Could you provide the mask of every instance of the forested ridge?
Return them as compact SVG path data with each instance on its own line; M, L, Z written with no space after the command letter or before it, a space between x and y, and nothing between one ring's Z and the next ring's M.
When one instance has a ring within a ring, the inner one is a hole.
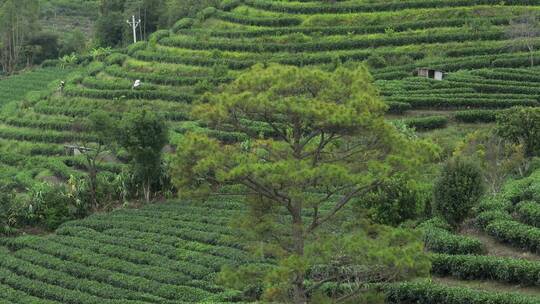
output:
M540 1L532 0L335 0L331 1L225 0L2 0L0 8L0 303L264 303L515 304L540 303L540 98L540 18Z

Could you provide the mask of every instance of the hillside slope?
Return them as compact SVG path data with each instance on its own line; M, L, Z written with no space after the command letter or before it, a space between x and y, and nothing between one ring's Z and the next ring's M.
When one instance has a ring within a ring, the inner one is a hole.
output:
M157 31L148 43L140 42L129 47L126 53L116 53L94 61L84 72L70 80L63 94L53 94L44 99L27 101L24 108L7 114L0 127L0 138L30 141L37 145L50 146L44 156L56 158L61 155L49 152L60 150L58 146L92 136L74 127L93 110L98 109L119 113L146 107L163 115L170 123L173 137L189 130L208 133L225 141L244 140L242 134L231 132L217 132L189 119L189 104L202 94L230 81L253 64L274 62L297 65L310 65L330 69L336 65L367 60L385 101L389 104L392 119L404 118L409 125L422 129L440 128L453 121L486 123L493 121L497 110L517 105L537 105L540 88L540 77L536 68L528 68L530 55L521 48L509 47L513 41L506 39L505 30L512 19L526 12L540 10L540 2L525 0L506 1L504 5L497 1L468 1L446 0L416 1L339 1L333 5L323 1L289 1L248 0L244 1L224 1L221 8L208 8L201 12L198 19L182 19L171 30ZM450 72L444 81L435 81L411 76L415 69L424 65ZM249 125L255 132L271 135L271 130L258 122ZM132 91L131 86L137 78L143 81L142 87Z
M18 145L17 151L0 151L0 163L20 190L49 173L65 181L73 174L81 174L78 170L79 158L64 155L63 146L81 138L92 139L92 135L77 127L84 118L98 108L118 116L144 107L162 114L171 126L171 141L186 131L204 132L227 142L242 141L245 137L240 133L215 131L190 119L190 104L203 94L231 81L244 70L255 64L277 63L333 69L336 65L367 61L383 97L390 107L392 119L401 119L418 128L431 129L455 122L480 123L492 122L496 111L516 105L539 105L540 71L530 66L530 54L507 37L506 32L511 20L527 12L540 10L540 1L531 0L495 1L484 0L344 1L292 1L245 0L241 1L224 1L221 7L203 10L197 19L181 19L172 30L156 32L149 42L141 42L131 46L123 53L114 53L94 61L83 72L71 76L64 92L53 91L45 96L34 96L7 110L0 118L0 140ZM149 207L140 211L121 211L67 224L51 237L27 237L4 241L0 294L10 303L40 301L44 303L175 303L208 299L230 300L236 293L219 288L210 283L221 262L241 263L248 260L242 247L226 238L233 233L225 225L231 215L222 206L236 205L230 202L217 202L203 208L180 204ZM410 285L401 285L388 290L392 303L539 303L536 299L518 294L494 294L490 288L488 293L421 282ZM477 273L470 273L459 278L507 282L511 287L522 282L481 276L484 264L505 266L508 262L488 259L475 261ZM418 67L432 67L448 72L445 81L434 81L411 76ZM441 276L459 276L443 265L471 262L457 257L439 256ZM249 122L253 131L271 136L271 130L261 122ZM515 271L538 268L538 261L531 265L517 259ZM121 164L105 164L105 169L119 173ZM132 84L137 78L143 81L142 87L133 91ZM540 52L533 52L533 58L538 61Z

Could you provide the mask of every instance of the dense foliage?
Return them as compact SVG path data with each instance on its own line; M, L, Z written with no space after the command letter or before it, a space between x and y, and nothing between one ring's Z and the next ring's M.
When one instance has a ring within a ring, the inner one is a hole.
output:
M278 257L278 268L272 271L262 271L265 284L263 298L270 301L293 301L301 304L318 292L318 288L330 277L357 285L351 296L363 291L365 283L403 279L423 274L426 267L413 237L402 234L401 258L395 254L393 236L387 242L388 249L378 248L379 239L369 240L369 234L360 230L345 231L339 236L326 234L326 227L340 216L354 198L362 196L399 170L404 174L415 171L423 160L429 159L432 150L428 143L409 139L384 120L385 105L379 100L368 73L363 66L353 70L341 67L330 73L315 69L271 65L267 68L257 65L241 76L217 95L207 95L203 103L195 108L195 114L207 123L219 129L232 124L233 130L246 132L250 139L235 145L222 145L217 141L201 135L189 134L178 143L178 149L171 174L182 195L206 193L224 185L241 185L245 188L246 202L251 211L245 215L244 225L252 234L252 242L264 245L262 254L268 254ZM263 121L275 131L277 138L264 138L246 128L244 121ZM403 267L397 262L386 264L384 260L397 260L416 253L415 263ZM366 269L345 274L345 270L360 264ZM333 258L335 252L341 252L350 258L338 260ZM365 247L374 251L361 255L355 251ZM313 281L314 287L305 286L305 280ZM302 215L308 210L312 214L305 220ZM325 205L333 206L326 212L322 211ZM378 255L382 258L366 259ZM417 153L421 148L426 154ZM380 238L387 238L381 231ZM372 246L363 243L376 242Z
M454 228L459 227L462 223L470 214L471 210L483 194L483 183L482 174L479 167L474 163L469 160L459 157L448 161L444 166L439 179L436 183L434 189L434 209L437 214L445 218Z
M528 108L514 108L501 113L497 118L497 132L500 136L509 141L516 144L522 144L525 148L526 156L540 156L540 140L538 134L540 134L540 109Z
M119 128L119 142L128 152L132 159L131 168L134 180L143 187L144 196L146 201L150 203L154 181L159 179L162 174L162 151L165 145L168 141L168 132L167 127L160 116L146 110L142 110L124 118Z

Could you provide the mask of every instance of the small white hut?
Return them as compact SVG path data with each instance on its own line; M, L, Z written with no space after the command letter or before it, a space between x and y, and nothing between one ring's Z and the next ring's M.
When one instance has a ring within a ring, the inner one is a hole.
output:
M419 68L418 70L417 68L416 75L419 77L423 77L432 79L440 81L442 81L444 77L444 72L439 70L428 68Z

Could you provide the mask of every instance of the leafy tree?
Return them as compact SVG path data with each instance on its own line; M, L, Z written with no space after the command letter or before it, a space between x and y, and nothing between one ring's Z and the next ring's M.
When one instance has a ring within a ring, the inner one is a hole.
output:
M163 118L153 113L146 110L141 111L127 115L121 122L119 130L119 142L128 152L132 159L132 171L136 179L140 181L142 186L146 202L149 202L151 198L151 186L154 180L160 178L162 169L161 167L162 155L162 151L168 140L168 130Z
M525 149L525 153L527 157L536 156L540 156L540 109L536 108L530 108L518 107L503 111L502 113L497 116L497 122L496 133L504 139L511 143L524 145Z
M148 35L162 27L166 27L167 0L102 0L100 8L100 15L96 27L96 39L99 46L110 47L121 45L126 42L132 41L133 32L126 22L126 20L131 20L132 15L141 20L137 35L138 39L146 39Z
M96 23L95 38L97 45L103 47L112 47L121 45L125 29L127 26L125 17L123 13L124 9L125 0L100 0L99 17Z
M524 176L527 170L528 164L523 145L505 141L491 129L489 130L481 130L468 134L461 144L457 148L453 155L459 156L470 157L481 167L484 178L484 182L488 187L492 194L498 193L506 180L511 175Z
M148 35L161 27L165 27L167 24L162 24L164 15L166 15L166 0L126 0L124 11L125 18L129 18L133 15L141 19L141 24L139 28L139 35L140 39L147 39ZM127 26L126 38L132 39L132 30Z
M304 303L312 296L319 294L319 289L324 282L351 282L359 287L344 297L357 296L366 282L387 281L418 275L417 268L425 270L425 261L419 251L405 249L398 257L393 250L387 260L411 258L412 263L402 267L400 263L389 265L378 259L364 261L356 253L365 249L364 256L372 252L370 242L386 247L361 229L351 229L342 234L330 233L330 228L348 222L339 220L347 211L351 201L366 194L399 171L405 172L414 171L433 151L432 146L422 141L409 140L384 119L386 105L379 99L370 75L364 67L352 70L341 67L331 74L317 69L271 65L267 68L257 64L217 95L206 95L203 103L195 108L194 115L213 128L245 132L251 138L245 142L227 145L200 134L188 134L180 140L171 171L174 183L184 196L208 195L226 185L236 185L243 189L249 209L241 223L254 248L258 248L260 255L268 254L278 258L280 264L275 270L260 270L265 283L264 298L270 301ZM249 126L252 121L264 122L276 136L268 139ZM421 245L404 237L398 247L420 249ZM314 285L309 288L304 282L309 279ZM324 255L315 254L319 245ZM324 270L315 271L322 262Z
M38 20L39 12L39 6L38 1L32 0L5 0L0 5L0 64L3 70L6 74L10 74L15 71L22 58L24 51L24 47L31 33L38 28L36 20Z
M462 222L466 219L475 203L479 200L483 193L484 188L482 172L477 164L467 159L460 157L456 157L449 160L445 165L438 180L435 185L434 192L434 211L439 215L446 219L448 223L458 229Z
M30 37L26 45L30 47L34 47L35 51L29 59L29 63L38 64L42 63L45 59L57 59L59 55L60 44L59 43L59 37L55 33L47 32L38 32L38 33Z
M100 111L95 111L85 120L85 128L96 136L96 140L91 142L86 141L82 143L82 147L90 149L83 154L88 173L88 177L90 200L93 207L97 208L99 204L97 196L98 188L98 166L103 160L103 154L114 145L115 137L117 130L116 122L106 112Z
M397 226L405 221L415 219L423 214L426 206L425 200L419 187L414 181L408 180L402 177L398 177L387 181L377 186L375 190L369 193L360 199L360 207L368 209L369 217L378 223L393 226Z
M69 55L75 53L79 53L86 49L86 37L84 33L79 30L75 30L69 33L68 33L62 37L61 46L59 52L60 56Z
M124 17L121 12L117 11L112 11L104 14L100 15L96 23L96 41L97 45L104 47L112 47L117 46L121 44L123 40L123 35L124 27L126 26L125 22Z

